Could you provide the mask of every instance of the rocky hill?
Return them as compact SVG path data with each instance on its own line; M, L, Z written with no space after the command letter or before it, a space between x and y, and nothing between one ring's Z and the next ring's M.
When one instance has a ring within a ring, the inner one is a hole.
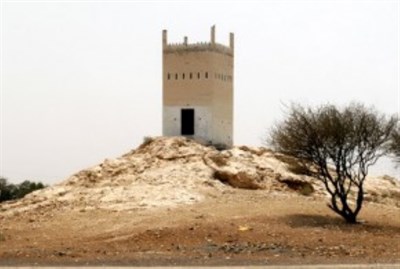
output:
M213 147L203 145L192 140L180 137L159 137L147 139L141 146L116 159L106 159L103 163L76 173L61 183L30 194L21 200L0 204L3 216L16 214L42 211L49 215L54 210L65 210L86 211L101 209L118 211L127 210L140 210L167 207L175 207L180 205L197 203L209 198L214 198L230 192L232 188L259 189L267 193L272 193L282 195L294 195L325 196L325 191L320 182L311 176L304 175L294 159L274 152L262 147L253 147L241 146L226 150L219 151ZM366 183L366 201L386 204L400 207L400 181L386 176L378 178L367 178Z

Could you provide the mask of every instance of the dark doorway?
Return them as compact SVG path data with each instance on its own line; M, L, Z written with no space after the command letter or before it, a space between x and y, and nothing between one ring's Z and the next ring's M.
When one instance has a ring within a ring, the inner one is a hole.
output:
M181 135L194 135L194 109L181 109Z

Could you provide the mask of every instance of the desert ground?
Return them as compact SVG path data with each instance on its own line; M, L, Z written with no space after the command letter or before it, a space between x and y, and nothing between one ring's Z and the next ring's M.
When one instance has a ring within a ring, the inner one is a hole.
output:
M106 160L101 164L79 172L57 185L32 193L20 200L0 204L0 266L55 265L129 265L134 266L217 265L324 264L386 263L400 263L400 185L396 180L386 177L369 179L366 201L360 215L361 224L347 224L326 206L328 199L319 183L311 177L291 172L286 161L264 148L237 147L226 151L219 151L182 138L158 138L149 140L140 147L114 160Z

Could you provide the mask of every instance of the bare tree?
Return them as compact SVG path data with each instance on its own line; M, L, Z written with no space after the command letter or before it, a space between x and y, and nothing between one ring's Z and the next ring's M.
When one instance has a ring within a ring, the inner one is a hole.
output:
M299 105L292 105L285 120L275 125L271 132L268 142L276 151L298 158L310 172L314 172L317 178L322 181L331 198L328 207L341 216L349 223L356 223L357 216L361 209L364 197L364 182L368 173L368 168L375 163L383 155L387 153L384 149L389 142L397 121L394 117L388 118L382 115L372 108L367 108L360 104L353 103L341 109L331 105L325 105L315 109L303 107ZM353 191L354 197L354 206L348 199Z

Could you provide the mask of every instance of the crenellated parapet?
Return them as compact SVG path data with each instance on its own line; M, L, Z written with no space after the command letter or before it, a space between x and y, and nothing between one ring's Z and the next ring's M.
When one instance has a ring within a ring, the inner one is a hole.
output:
M230 32L230 43L228 47L222 44L216 43L215 38L215 26L211 26L211 33L210 42L203 42L189 43L187 35L184 37L184 41L181 43L168 43L167 38L167 30L163 30L163 53L173 53L186 52L195 51L193 52L202 51L212 51L221 53L232 56L234 55L234 34Z
M233 56L233 50L229 47L217 43L213 44L208 42L200 42L191 44L178 43L174 43L168 44L164 46L163 51L166 53L177 53L182 52L197 51L195 52L202 51L213 51Z

